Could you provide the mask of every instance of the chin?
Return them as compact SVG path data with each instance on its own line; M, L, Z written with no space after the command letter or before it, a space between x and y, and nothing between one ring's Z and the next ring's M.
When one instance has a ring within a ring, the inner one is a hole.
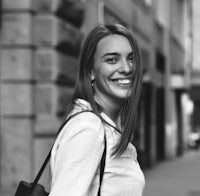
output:
M114 95L120 99L124 99L128 98L131 94L129 91L125 90L118 90L116 94Z
M130 96L126 94L117 94L119 95L115 95L115 98L122 101L128 98Z

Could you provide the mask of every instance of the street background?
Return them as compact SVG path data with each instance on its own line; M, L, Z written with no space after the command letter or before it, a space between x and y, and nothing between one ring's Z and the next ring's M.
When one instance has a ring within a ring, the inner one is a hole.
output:
M166 161L162 163L157 164L157 165L149 170L145 170L146 183L146 187L145 187L143 196L200 196L200 174L199 170L200 166L200 151L188 151L188 152L183 155L183 156L176 159Z

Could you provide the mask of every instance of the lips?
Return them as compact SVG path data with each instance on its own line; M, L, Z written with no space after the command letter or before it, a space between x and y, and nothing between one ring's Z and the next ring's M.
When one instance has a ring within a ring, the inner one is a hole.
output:
M112 79L112 81L121 86L125 86L130 85L131 81L131 79L127 78L121 78L119 79Z

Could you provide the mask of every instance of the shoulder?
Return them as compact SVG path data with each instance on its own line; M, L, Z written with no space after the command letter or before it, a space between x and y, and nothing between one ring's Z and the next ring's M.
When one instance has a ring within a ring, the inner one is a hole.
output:
M94 126L92 125L102 124L101 120L94 112L90 111L83 111L74 115L72 115L71 119L67 122L70 124L79 123L77 124L85 125L89 125Z
M88 111L84 111L84 112L79 113L71 117L69 121L65 124L62 130L63 134L66 136L70 137L76 135L82 135L88 133L92 136L93 135L94 137L98 135L103 137L104 133L104 127L102 122L100 118L93 112Z

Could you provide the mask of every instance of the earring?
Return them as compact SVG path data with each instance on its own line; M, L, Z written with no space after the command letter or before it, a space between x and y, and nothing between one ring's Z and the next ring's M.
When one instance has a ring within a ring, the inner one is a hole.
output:
M95 82L94 78L92 81L91 79L91 84L93 88L94 86L94 80Z

